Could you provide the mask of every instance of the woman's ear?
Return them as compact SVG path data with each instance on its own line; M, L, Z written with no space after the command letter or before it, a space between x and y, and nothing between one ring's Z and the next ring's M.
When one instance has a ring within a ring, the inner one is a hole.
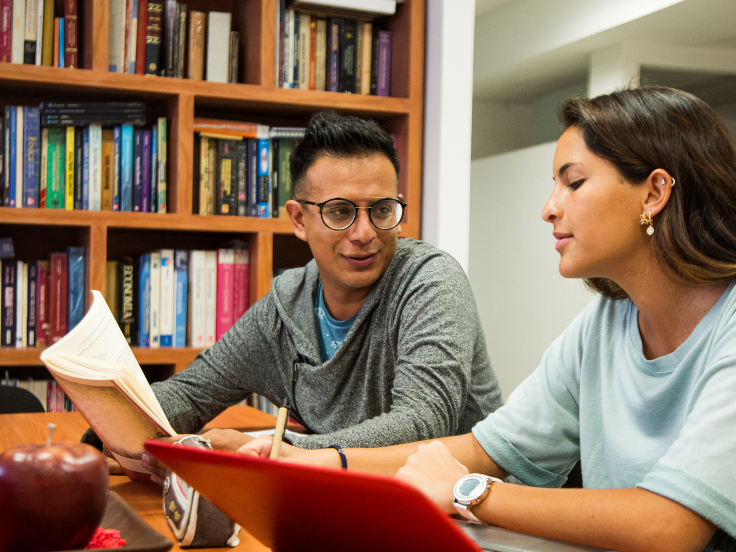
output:
M655 169L647 178L643 185L645 193L642 206L643 212L647 214L651 213L651 217L658 215L664 208L670 199L672 188L675 182L668 172L662 169Z

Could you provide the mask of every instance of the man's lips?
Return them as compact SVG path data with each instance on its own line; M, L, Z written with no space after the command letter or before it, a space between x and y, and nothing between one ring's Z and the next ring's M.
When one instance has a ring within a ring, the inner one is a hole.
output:
M370 265L376 256L377 253L373 253L369 254L361 253L362 254L349 255L343 254L343 256L347 261L348 263L357 268L362 268Z
M572 239L574 235L558 232L553 232L553 236L558 240L555 245L555 249L558 250Z

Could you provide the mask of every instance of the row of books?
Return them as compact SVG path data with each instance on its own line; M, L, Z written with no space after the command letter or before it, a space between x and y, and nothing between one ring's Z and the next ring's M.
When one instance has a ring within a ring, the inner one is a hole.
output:
M0 174L2 205L10 207L151 212L165 213L167 209L167 118L161 117L151 129L133 128L145 122L144 105L138 102L113 104L64 104L44 103L40 107L6 106L4 119L0 120Z
M59 340L81 320L84 315L85 291L85 247L68 247L66 252L52 253L49 260L25 262L21 260L3 259L0 268L2 277L0 303L0 346L21 348L32 347L45 347Z
M1 0L0 5L0 61L24 64L74 68L79 67L77 0L63 0L63 17L55 17L55 0Z
M304 136L305 129L301 127L269 127L253 123L235 122L206 119L195 119L194 129L198 134L195 149L195 180L197 192L195 199L195 211L201 215L218 215L249 216L265 218L285 216L284 204L293 196L289 168L289 158L297 140Z
M343 18L322 19L291 9L284 9L279 22L280 32L277 36L280 65L277 77L279 87L385 96L390 96L392 35L390 31L378 29L373 23Z
M238 82L239 32L232 30L232 15L227 12L188 12L186 4L172 0L110 0L109 72L162 76L219 82Z
M244 313L249 304L249 252L246 242L237 242L231 247L214 250L182 250L164 249L132 258L107 262L106 301L130 345L142 347L184 347L205 348L214 345Z
M22 379L14 378L10 378L6 370L5 377L0 381L0 385L16 387L22 388L34 394L40 401L46 412L71 412L76 410L74 405L58 383L54 380L49 380L45 379L35 380L31 378Z

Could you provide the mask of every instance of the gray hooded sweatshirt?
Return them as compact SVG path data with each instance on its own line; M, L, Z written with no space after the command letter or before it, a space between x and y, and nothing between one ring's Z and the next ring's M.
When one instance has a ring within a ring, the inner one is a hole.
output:
M370 291L342 345L329 361L321 362L314 309L320 276L314 259L303 268L289 270L274 280L271 292L250 308L214 346L202 352L187 369L152 387L172 426L180 433L195 432L224 409L245 399L253 391L280 405L287 396L296 418L315 434L289 438L294 445L304 448L323 448L335 443L345 447L377 447L465 433L502 404L500 388L490 363L476 305L465 272L451 256L423 242L402 238L386 271Z

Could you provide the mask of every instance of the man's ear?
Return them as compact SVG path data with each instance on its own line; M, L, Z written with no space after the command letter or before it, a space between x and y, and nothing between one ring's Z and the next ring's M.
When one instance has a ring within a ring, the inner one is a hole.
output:
M303 241L308 242L304 224L304 214L302 205L294 200L288 200L285 205L285 208L288 214L294 228L294 235Z
M643 185L645 193L642 207L644 213L649 214L653 217L660 213L669 201L671 195L673 179L668 172L662 169L655 169L647 178Z

